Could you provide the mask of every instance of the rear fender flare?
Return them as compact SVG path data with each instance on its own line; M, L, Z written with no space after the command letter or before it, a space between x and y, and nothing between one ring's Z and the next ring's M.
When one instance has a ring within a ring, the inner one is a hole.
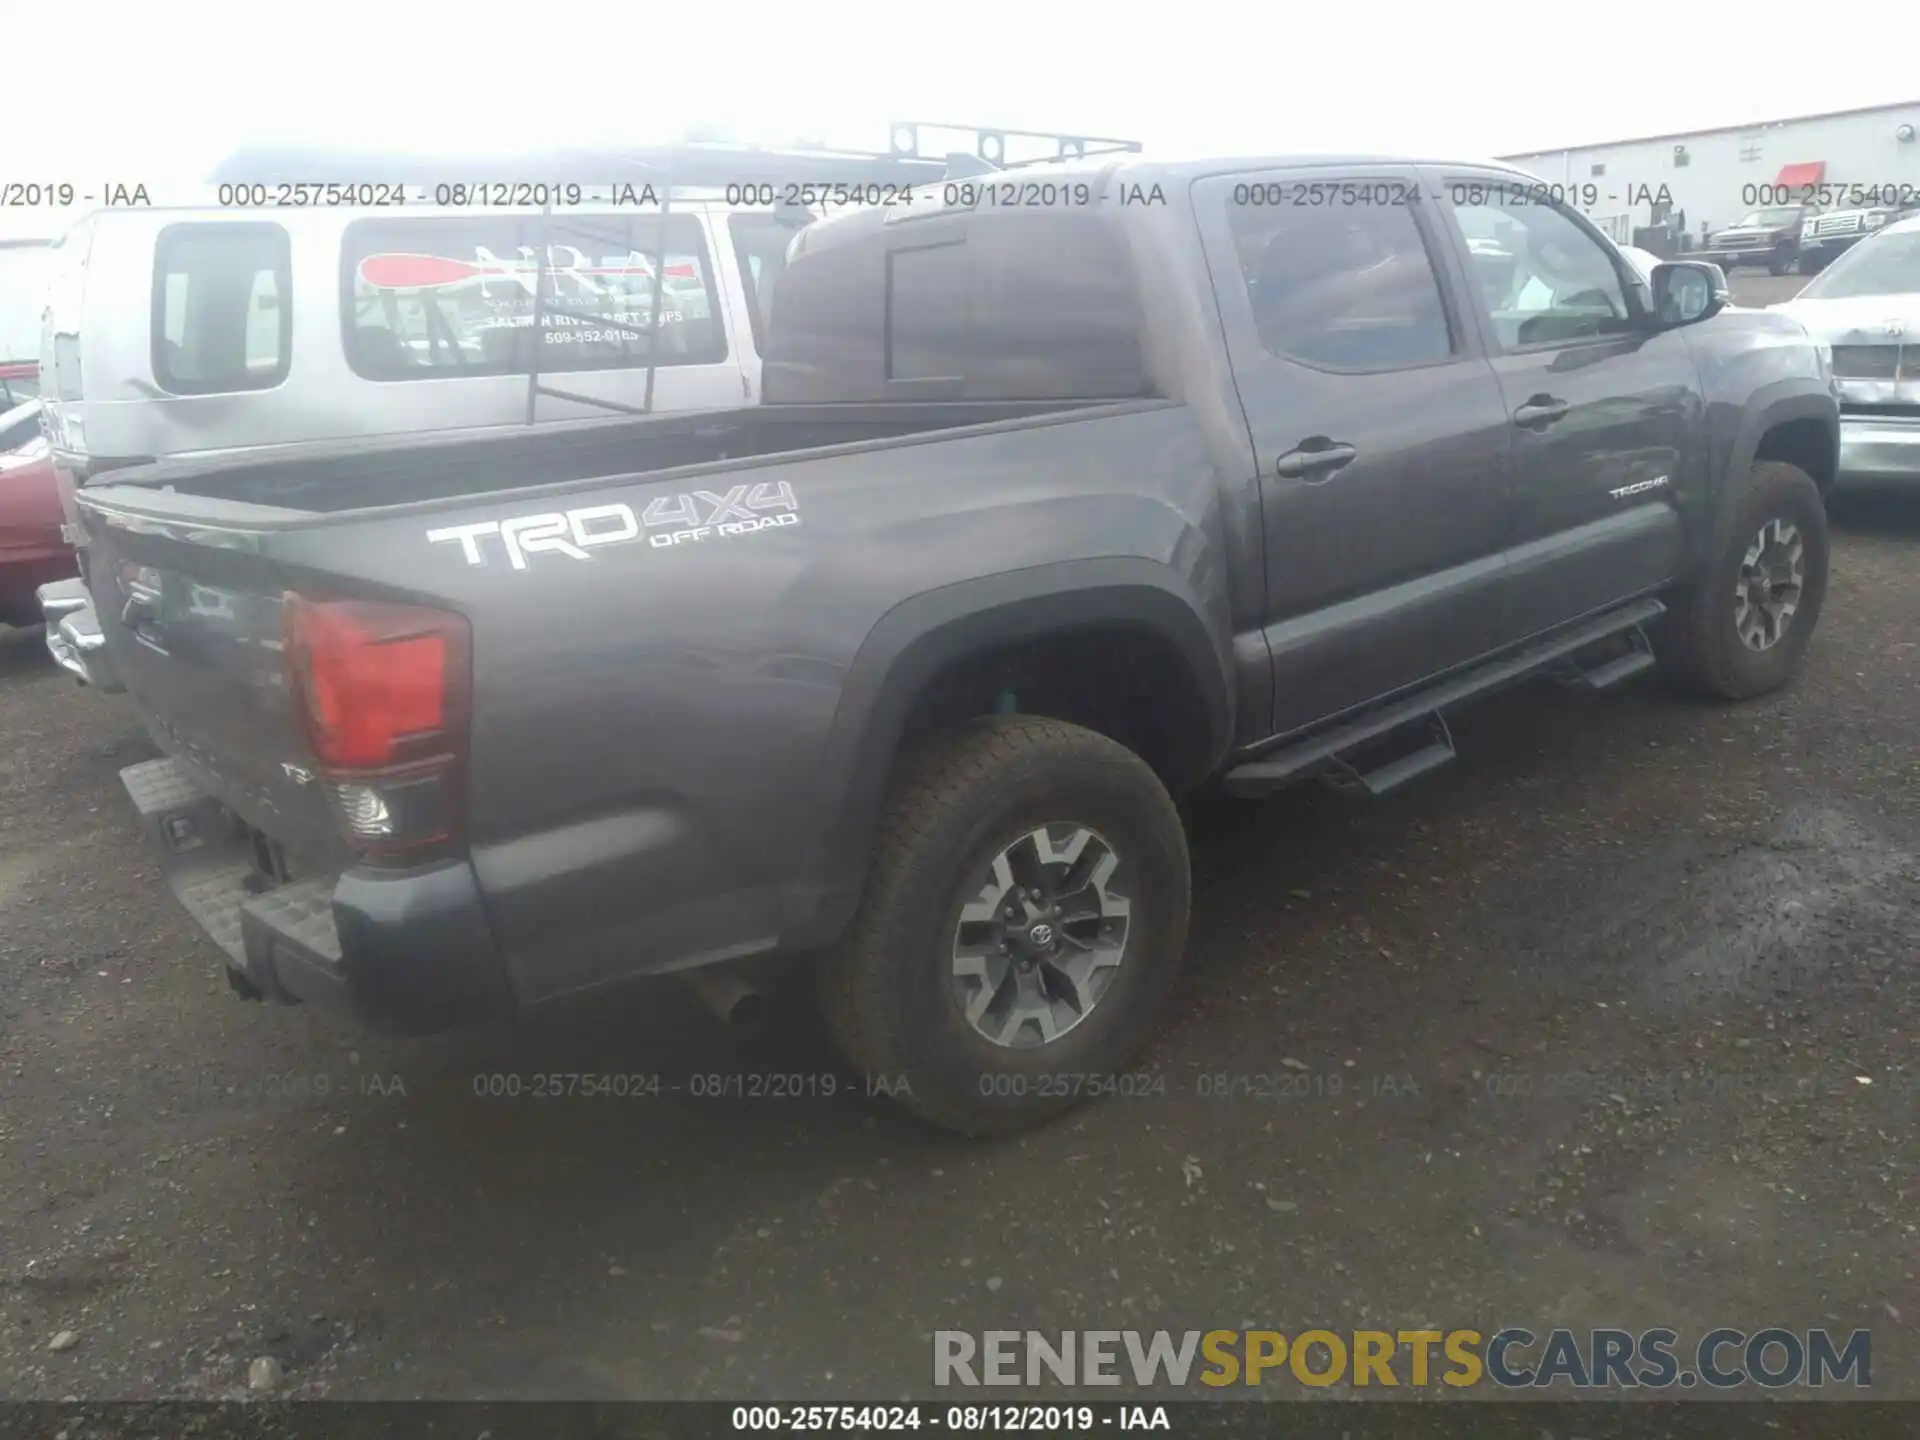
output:
M857 905L896 753L913 703L937 674L964 657L1016 640L1116 623L1137 625L1173 645L1201 692L1208 723L1207 769L1216 769L1230 746L1232 718L1231 655L1224 647L1226 626L1210 627L1202 604L1178 573L1150 559L1109 558L1045 565L942 587L899 603L873 627L849 666L825 750L821 781L822 813L829 815L822 858L806 891L818 900L794 919L788 941L799 948L827 942L842 933Z

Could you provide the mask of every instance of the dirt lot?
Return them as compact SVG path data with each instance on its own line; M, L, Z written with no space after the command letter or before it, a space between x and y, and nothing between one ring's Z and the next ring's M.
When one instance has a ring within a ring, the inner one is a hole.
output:
M1842 509L1829 604L1800 685L1738 708L1681 703L1650 685L1595 700L1547 687L1510 693L1462 718L1460 763L1371 808L1305 789L1259 806L1203 805L1195 818L1196 924L1180 1009L1141 1068L1154 1094L1110 1099L1035 1137L978 1147L922 1132L840 1078L835 1099L700 1099L698 1073L836 1073L814 1026L799 1017L743 1049L667 988L504 1037L398 1044L230 996L209 948L161 891L115 774L148 751L125 700L75 688L47 664L37 632L0 633L0 1396L211 1396L244 1390L249 1360L272 1355L299 1396L887 1397L930 1393L930 1332L939 1328L1476 1326L1870 1327L1878 1397L1920 1397L1916 1216L1920 896L1920 505L1887 499ZM553 1072L660 1073L682 1093L624 1099L479 1098L491 1076Z

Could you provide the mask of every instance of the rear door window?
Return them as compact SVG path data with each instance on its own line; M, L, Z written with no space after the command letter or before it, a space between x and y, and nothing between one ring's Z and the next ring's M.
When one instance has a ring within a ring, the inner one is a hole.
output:
M164 229L157 240L153 297L153 368L156 381L167 392L183 395L272 389L286 378L291 360L290 252L287 232L278 225L263 223L178 224Z
M645 367L657 334L659 366L719 363L729 351L704 233L697 217L660 215L597 214L552 219L547 228L545 255L537 253L541 217L513 215L370 219L350 224L343 240L343 335L349 364L362 378L384 381L455 375L480 376ZM664 240L660 314L655 322L652 298ZM536 288L540 323L535 332Z

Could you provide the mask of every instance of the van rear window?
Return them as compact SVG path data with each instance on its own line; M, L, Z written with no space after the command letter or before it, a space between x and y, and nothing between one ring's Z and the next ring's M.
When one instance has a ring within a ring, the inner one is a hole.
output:
M553 219L547 229L545 257L537 256L539 217L493 216L371 219L350 224L343 239L343 333L349 365L365 379L382 380L599 370L645 366L657 332L660 366L718 363L729 354L724 324L701 225L692 216L666 216L661 313L654 331L653 288L663 237L660 215L596 214ZM534 330L537 286L540 326Z
M156 381L163 390L182 395L225 393L273 388L287 377L291 356L290 249L286 230L271 223L204 223L167 226L156 241L152 328L152 364Z

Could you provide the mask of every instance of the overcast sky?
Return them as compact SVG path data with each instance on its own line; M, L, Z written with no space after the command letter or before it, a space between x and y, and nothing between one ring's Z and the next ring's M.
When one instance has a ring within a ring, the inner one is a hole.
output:
M1920 42L1920 4L1856 0L1819 21L1785 8L1777 25L1759 11L1687 6L1668 11L1579 0L1477 0L1445 5L1126 4L860 3L496 4L418 6L350 0L277 7L206 0L64 0L16 8L6 31L6 128L0 178L140 182L163 189L201 177L222 154L249 140L290 139L358 146L482 149L668 138L693 121L724 125L740 140L781 145L807 135L838 145L882 150L891 118L1078 130L1141 139L1156 156L1360 149L1489 156L1907 100L1920 90L1913 68L1890 58Z

